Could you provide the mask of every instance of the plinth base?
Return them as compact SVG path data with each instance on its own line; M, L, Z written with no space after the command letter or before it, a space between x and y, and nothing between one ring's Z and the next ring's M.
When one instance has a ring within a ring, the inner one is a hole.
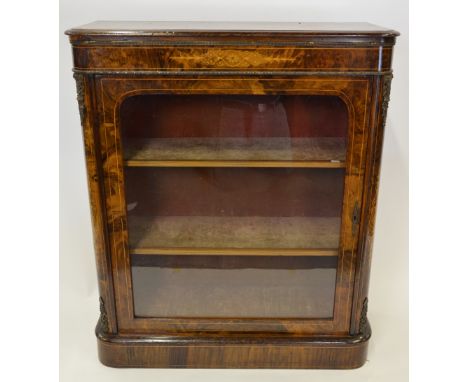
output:
M334 337L330 338L314 337L251 335L215 335L205 336L184 334L175 336L125 335L116 335L103 333L98 324L97 332L99 359L105 365L113 367L152 368L261 368L332 369L349 369L361 367L366 360L368 340L371 334L369 329L367 333L349 337Z

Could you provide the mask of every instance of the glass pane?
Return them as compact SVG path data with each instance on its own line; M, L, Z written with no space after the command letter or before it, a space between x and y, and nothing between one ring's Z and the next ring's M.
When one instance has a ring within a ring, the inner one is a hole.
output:
M121 106L121 127L124 138L125 158L133 165L134 161L233 160L288 161L323 161L342 164L345 159L347 128L347 113L345 104L336 96L300 96L190 95L140 95L127 98Z
M140 317L228 317L331 318L333 314L336 270L336 257L242 256L179 256L134 256L132 260L132 268L135 316Z
M177 247L227 248L339 248L344 169L260 168L142 168L131 167L126 169L128 223L130 247L134 249Z
M266 96L240 95L180 95L148 94L129 97L122 103L119 116L125 167L125 188L135 314L140 317L272 317L332 318L333 314L337 261L340 246L341 214L343 202L348 121L346 105L337 97L290 95Z

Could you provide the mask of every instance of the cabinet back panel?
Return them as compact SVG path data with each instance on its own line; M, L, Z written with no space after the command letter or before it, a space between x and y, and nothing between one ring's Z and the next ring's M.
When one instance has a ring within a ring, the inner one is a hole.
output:
M281 95L270 96L264 95L189 95L147 94L130 97L124 100L120 108L120 122L123 136L129 138L182 138L243 137L347 137L347 107L340 98L335 96Z
M135 168L126 168L126 189L127 207L129 215L186 216L260 216L265 217L274 216L279 217L306 216L337 217L341 215L345 169L233 168Z

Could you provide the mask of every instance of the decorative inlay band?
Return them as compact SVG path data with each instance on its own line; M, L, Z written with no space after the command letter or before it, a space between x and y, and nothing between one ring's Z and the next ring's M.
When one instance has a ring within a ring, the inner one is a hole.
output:
M256 67L267 64L270 64L274 62L294 62L295 58L281 57L273 57L270 55L265 55L257 51L216 49L210 49L200 55L196 56L174 56L170 57L170 60L187 64L188 62L194 64L201 63L205 65L216 67L228 67L232 68L249 67Z
M292 71L266 71L244 70L240 71L226 70L218 70L214 71L210 70L179 70L175 69L171 70L129 70L97 69L90 69L74 68L73 71L80 74L107 74L129 76L179 76L181 77L206 75L213 76L227 76L234 75L257 76L270 76L274 75L289 76L306 76L310 77L315 76L322 76L320 77L333 76L355 77L364 76L372 76L379 77L391 74L391 71L384 71L380 72L372 71L306 71L302 70Z

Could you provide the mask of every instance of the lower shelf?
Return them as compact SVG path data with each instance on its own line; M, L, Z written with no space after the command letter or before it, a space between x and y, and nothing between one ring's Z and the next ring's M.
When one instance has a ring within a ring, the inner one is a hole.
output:
M341 220L337 217L230 217L204 216L163 216L154 218L129 215L129 241L133 253L138 253L139 249L187 247L210 248L309 248L334 249L339 247L339 237Z
M158 336L127 335L123 336L104 333L98 323L97 331L99 360L105 365L113 367L164 368L260 368L283 369L351 369L361 367L366 361L368 342L371 335L370 328L366 333L347 337L333 337L329 338L315 337L282 336L283 337L262 336L222 335L209 337L198 335Z

